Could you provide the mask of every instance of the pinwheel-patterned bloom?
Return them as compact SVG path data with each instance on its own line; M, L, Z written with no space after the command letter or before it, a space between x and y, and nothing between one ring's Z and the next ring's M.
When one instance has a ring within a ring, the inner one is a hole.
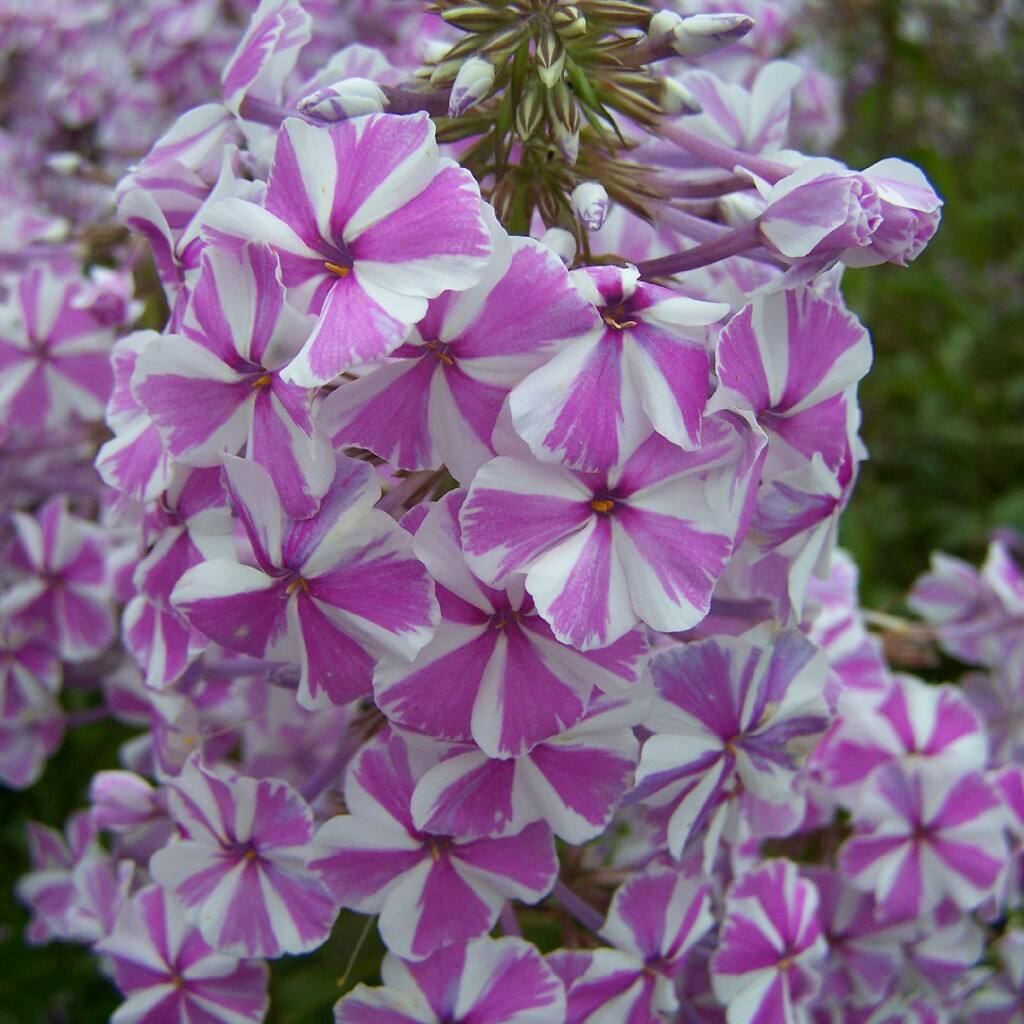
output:
M708 404L708 411L721 408L752 410L769 437L767 472L775 476L774 461L783 468L802 464L819 451L833 473L847 457L850 404L844 392L864 376L871 365L871 345L866 331L852 314L808 288L774 291L758 296L731 319L722 332L716 357L716 372L721 385Z
M591 330L598 318L592 307L575 289L561 261L550 250L531 239L509 238L495 223L491 227L495 250L482 281L465 292L446 292L430 302L427 313L387 365L334 391L325 401L319 417L337 445L358 445L394 462L399 468L412 470L436 467L443 461L456 478L468 483L478 468L495 454L490 440L502 403L511 389L552 354L556 342L571 339Z
M735 638L719 637L670 649L654 658L651 669L660 699L652 706L647 725L656 733L646 741L641 753L636 797L657 808L655 818L667 820L668 844L673 855L679 857L691 834L704 827L738 782L753 795L768 802L781 803L792 799L792 782L799 764L796 752L802 743L808 748L829 723L823 695L828 671L825 656L798 631L775 635L765 626Z
M210 208L203 235L213 244L238 251L247 239L265 240L280 256L284 285L297 291L292 298L320 316L319 323L285 377L305 386L325 383L350 366L378 359L396 348L426 311L427 301L447 289L465 289L479 280L491 250L490 237L479 210L479 190L471 174L439 156L432 122L425 114L400 117L379 113L320 128L292 118L285 121L279 135L264 208L232 197Z
M971 909L990 896L1007 859L1006 813L994 787L978 772L965 773L939 760L908 760L879 767L861 789L854 808L857 831L841 850L840 866L854 886L874 892L880 915L890 920L913 918L933 909L948 895L960 908Z
M532 821L545 820L555 834L573 844L594 839L605 827L631 783L639 748L632 729L641 720L646 702L634 697L593 699L584 718L570 729L547 738L519 756L502 759L490 758L476 746L457 751L422 776L416 787L411 804L415 824L422 829L451 834L495 834L519 832Z
M957 688L950 686L936 687L910 676L894 676L883 694L855 692L844 697L841 716L814 754L814 761L824 772L827 783L840 800L854 801L860 784L880 765L908 756L940 759L954 771L967 772L985 769L988 759L987 744L976 715Z
M335 1024L562 1024L565 1016L565 994L562 986L533 945L517 938L507 937L496 940L485 938L440 950L420 962L406 962L388 953L380 970L385 987L373 989L361 984L335 1006Z
M245 444L248 456L268 469L286 512L295 518L312 516L333 475L334 461L326 436L314 436L307 389L282 381L279 370L295 356L310 333L312 322L285 303L277 255L265 243L249 242L238 256L212 249L203 253L201 271L182 325L182 333L155 337L138 357L131 389L158 429L171 457L193 466L218 466L221 451L236 455Z
M726 1005L728 1024L796 1024L807 1020L806 1005L818 990L821 965L827 950L817 917L818 895L813 883L799 877L795 864L776 859L737 880L727 892L724 922L717 951L711 962L711 975L715 993Z
M100 421L113 381L109 355L114 335L86 310L74 308L73 302L81 287L79 279L62 276L42 266L20 277L4 302L0 303L0 422L24 428L54 430L73 418L83 421Z
M542 823L531 824L515 835L492 838L460 837L417 830L410 809L417 778L437 761L438 749L413 747L397 734L385 733L363 748L350 767L345 786L345 802L351 814L331 818L317 833L316 846L328 851L312 862L340 904L363 913L379 913L379 931L390 951L409 959L421 959L441 948L484 936L492 928L506 897L534 903L550 891L559 870L550 829Z
M601 936L615 948L585 952L552 954L549 961L566 984L568 999L567 1024L659 1024L680 1005L672 983L683 967L691 948L713 924L708 886L677 872L655 868L630 880L615 892Z
M112 934L98 942L95 949L112 959L114 979L126 1000L111 1017L111 1024L232 1024L262 1021L267 1007L267 971L264 963L244 961L212 949L196 929L186 923L180 902L158 886L149 886L137 893L119 917Z
M526 589L557 638L582 650L606 646L624 635L640 620L664 632L690 629L707 614L713 588L731 551L763 437L740 419L727 416L705 420L701 449L686 453L659 435L652 435L626 462L608 474L589 474L549 464L504 456L492 460L478 472L461 513L463 542L470 568L491 586L502 586L512 573L526 572Z
M316 515L299 522L286 517L267 471L255 463L226 455L224 460L231 493L258 565L248 566L215 557L187 571L173 591L172 601L193 626L233 651L300 664L299 702L308 708L344 703L370 694L373 666L385 652L408 660L428 641L437 622L437 606L426 570L411 554L411 539L387 514L371 507L380 492L371 466L339 456L335 478Z
M435 578L442 618L436 635L410 664L388 659L380 664L373 679L377 703L393 721L441 739L474 740L489 757L516 755L573 724L582 716L593 686L616 693L628 690L640 679L647 648L643 635L634 629L609 647L583 654L557 640L524 591L522 577L513 577L505 591L488 588L471 574L463 557L458 516L466 494L462 490L447 495L431 509L417 530L413 549ZM413 513L402 524L412 526Z
M511 411L516 428L538 458L590 471L607 471L627 460L653 429L687 451L698 448L709 383L709 359L706 327L728 313L726 304L697 301L657 286L639 282L637 268L598 267L576 272L575 283L601 314L601 323L529 376L511 395Z
M14 625L23 627L28 633L43 632L65 660L82 661L99 654L114 637L111 578L106 562L107 537L96 525L70 514L66 498L54 497L40 509L36 518L21 512L14 513L13 520L19 541L10 558L12 586L0 598L0 611L9 614Z
M185 907L185 920L199 927L204 939L218 951L244 957L272 957L314 949L327 938L338 909L307 865L313 831L312 812L299 794L279 779L256 780L205 767L195 754L169 788L170 806L182 836L152 856L150 870L158 884L172 891Z

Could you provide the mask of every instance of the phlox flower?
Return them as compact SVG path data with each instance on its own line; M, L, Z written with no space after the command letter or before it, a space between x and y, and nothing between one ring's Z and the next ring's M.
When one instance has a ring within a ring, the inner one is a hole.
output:
M371 373L338 387L324 402L318 416L337 446L352 445L366 448L404 470L434 468L443 462L456 478L468 483L479 467L496 453L490 442L501 405L511 389L552 355L558 345L590 331L599 318L587 300L575 289L562 263L549 249L532 239L507 236L486 207L494 250L481 281L465 291L447 291L429 302L426 314L388 362Z
M977 772L966 772L939 759L910 759L881 766L861 786L853 809L856 832L841 848L840 867L853 886L874 893L880 913L887 921L911 918L932 911L947 896L961 909L973 909L991 894L1007 860L1007 814L993 785Z
M562 1024L565 1017L565 994L562 985L532 944L511 936L495 940L484 938L439 950L426 959L416 962L403 961L390 952L384 959L381 971L384 988L371 988L361 984L335 1004L335 1024Z
M823 694L828 673L824 655L799 632L773 634L769 627L759 627L735 638L721 636L668 649L655 657L650 667L658 694L645 724L655 733L643 745L634 797L657 809L654 817L665 821L670 852L678 858L694 832L705 829L737 785L758 799L775 805L793 801L793 782L799 766L798 747L809 748L829 723Z
M96 944L96 950L111 960L114 980L126 999L112 1016L111 1024L240 1024L261 1022L268 1006L266 965L259 962L248 962L212 949L196 929L186 923L180 901L158 886L148 886L136 893L121 913L111 934Z
M550 891L559 870L550 829L538 821L513 834L496 838L452 835L417 829L410 808L417 779L439 759L436 747L426 748L387 731L362 748L348 768L344 790L348 814L331 818L317 832L316 845L322 853L311 863L340 905L365 913L379 914L380 935L391 952L408 959L422 959L439 949L480 938L492 928L507 897L535 903Z
M470 569L490 586L503 586L512 573L526 573L525 588L558 639L582 650L608 646L642 621L663 632L690 629L707 614L712 590L731 551L763 440L743 419L726 415L704 421L700 450L686 453L656 433L618 467L606 473L590 473L505 455L488 462L476 475L460 515L464 548Z
M545 821L556 835L574 845L596 838L608 824L615 809L631 785L639 748L632 729L642 718L647 703L634 696L618 699L603 697L591 701L585 716L570 728L543 739L516 757L491 758L475 746L453 748L443 761L426 771L417 784L411 802L414 823L423 830L453 834L512 834L535 821Z
M44 769L47 757L59 746L64 734L64 716L57 700L63 677L61 662L52 647L40 639L29 639L0 613L0 779L6 785L20 790L36 782Z
M65 661L83 661L99 655L114 638L111 575L108 565L108 537L99 527L70 513L66 498L56 496L46 502L34 517L24 512L15 512L12 517L18 540L10 558L9 588L0 597L0 612L11 616L12 623L26 630L43 632Z
M821 866L804 869L804 874L813 882L820 896L819 917L829 947L818 1005L840 1013L853 1007L871 1008L877 1006L896 990L898 978L905 961L904 945L921 936L921 922L888 922L877 918L875 901L871 895L849 886L838 872Z
M132 379L132 393L155 424L171 458L193 466L218 466L221 451L237 454L244 445L248 456L268 470L287 513L298 520L313 514L334 473L334 460L326 437L314 432L307 390L281 380L280 370L296 355L310 333L311 321L285 303L278 256L264 243L249 242L238 255L209 249L202 254L200 272L179 333L153 338L138 357Z
M174 464L164 446L156 426L131 392L131 382L139 355L159 334L151 330L134 331L116 341L110 357L113 370L114 384L106 409L106 423L115 435L102 445L95 461L96 470L105 483L129 498L142 502L153 501L169 485Z
M871 364L871 347L867 332L852 314L808 288L775 290L755 296L724 327L717 347L716 366L719 387L708 403L708 409L740 409L752 411L769 438L765 473L772 478L783 468L792 468L811 460L815 452L820 452L826 466L834 472L848 457L849 420L853 404L847 390L866 374Z
M909 757L939 759L953 771L966 772L984 770L988 761L988 744L976 714L957 687L929 685L912 676L895 675L882 693L858 691L845 695L841 700L837 721L812 756L814 764L822 772L829 789L840 801L855 802L859 788L870 773L881 765Z
M371 693L370 680L375 663L385 652L409 660L431 637L439 616L431 579L411 550L411 539L387 514L372 507L380 492L371 466L339 456L335 477L315 516L297 521L286 515L268 472L256 462L223 456L230 492L253 552L255 567L216 557L193 567L182 576L171 595L173 604L193 626L231 650L261 658L291 662L300 666L298 701L306 708L345 703Z
M1024 1024L1024 932L1018 926L1011 926L993 945L999 969L994 978L988 979L983 987L971 994L966 1003L966 1011L972 1024Z
M699 448L702 417L708 394L710 362L706 327L728 313L726 304L702 302L641 281L636 267L606 267L588 268L573 273L573 279L583 296L592 303L602 317L591 330L565 347L549 361L533 372L511 393L510 406L515 427L538 458L589 471L606 472L622 465L654 430L688 452Z
M272 957L311 950L327 939L338 909L308 866L313 832L312 811L294 788L278 779L250 779L222 769L207 768L195 754L167 788L170 808L181 835L151 857L150 871L157 884L173 892L183 905L185 921L199 928L205 940L217 951L243 957Z
M351 366L376 360L394 350L426 312L428 300L445 290L467 288L479 280L491 250L490 236L480 213L479 189L469 173L439 156L432 122L425 114L405 116L378 114L352 119L320 129L291 117L282 124L263 207L231 197L212 207L205 216L204 236L210 244L238 251L249 238L265 240L280 256L283 282L293 292L290 301L319 315L317 326L284 376L305 387L326 383Z
M234 548L231 533L233 523L219 469L192 469L178 467L150 520L157 537L151 549L138 563L132 577L135 593L122 612L122 641L145 673L146 685L159 689L176 681L209 642L207 637L189 624L171 602L173 589L184 573L207 558L233 556Z
M557 640L523 588L522 576L513 577L504 589L490 588L473 576L465 562L458 516L467 492L460 490L447 494L423 516L414 510L402 523L415 531L414 551L434 577L442 617L436 634L411 663L390 658L379 663L374 675L374 693L379 707L396 723L439 738L475 742L489 758L516 755L573 724L583 715L593 688L619 693L638 683L648 647L640 631L633 630L607 648L583 653Z
M114 334L85 310L76 308L73 302L83 287L80 280L40 266L19 277L0 307L0 425L51 432L71 421L88 422L100 420L112 385L110 351Z
M17 897L32 910L33 918L27 930L28 941L43 944L53 938L90 944L109 934L132 886L135 865L128 861L116 862L99 846L96 827L85 811L72 816L65 827L65 836L46 826L29 822L29 844L33 870L21 877L16 886Z
M1004 540L992 540L980 571L968 563L939 552L932 554L930 571L916 581L907 600L910 607L934 627L942 648L954 657L967 662L997 668L1005 664L1009 654L1024 638L1024 576Z
M658 1024L680 1006L673 984L695 944L714 925L708 884L661 867L636 875L615 891L601 935L612 947L590 951L556 952L547 959L566 985L568 1001L567 1024Z
M298 0L261 0L259 7L253 12L247 29L225 66L221 78L223 100L226 107L238 117L244 97L249 96L272 103L281 103L285 78L294 70L300 51L311 38L312 19Z
M817 992L822 964L827 949L818 919L818 894L812 882L800 877L795 864L784 860L772 860L734 882L726 893L725 916L717 950L711 961L711 977L715 993L726 1006L727 1024L800 1024L807 1021L807 1003Z

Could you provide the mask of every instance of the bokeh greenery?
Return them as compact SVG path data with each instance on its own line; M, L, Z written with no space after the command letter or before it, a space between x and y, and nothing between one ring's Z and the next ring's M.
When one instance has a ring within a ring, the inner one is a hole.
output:
M1024 530L1024 181L1024 27L996 4L964 0L826 0L819 9L818 36L830 46L844 85L846 129L837 151L850 165L863 167L886 155L900 155L920 165L946 201L941 228L924 254L908 270L889 266L848 272L843 281L847 301L869 326L875 345L875 364L862 388L863 434L870 453L842 523L841 537L861 565L863 603L875 607L896 604L936 547L975 561L981 558L991 530L1002 525Z
M863 435L871 453L843 521L842 540L861 564L864 603L872 607L894 606L936 547L978 560L994 526L1024 527L1024 153L1024 31L995 4L962 0L823 0L811 27L843 84L846 128L836 153L852 166L864 167L887 155L900 155L921 165L946 201L943 225L927 252L907 270L888 266L847 273L844 286L848 301L873 331L876 366L862 387ZM84 803L90 775L114 764L125 730L100 722L71 734L39 784L25 794L0 793L0 1024L104 1024L119 1001L86 952L64 944L32 949L20 940L26 917L11 895L13 880L28 868L22 823L29 818L57 825ZM356 979L372 980L381 949L372 933L339 987L362 930L362 920L344 914L330 942L312 957L278 962L273 969L274 1024L311 1024L329 1020L329 1006Z

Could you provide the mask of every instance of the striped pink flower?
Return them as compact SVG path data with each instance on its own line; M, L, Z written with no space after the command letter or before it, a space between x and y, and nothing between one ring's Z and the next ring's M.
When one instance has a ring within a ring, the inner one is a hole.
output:
M446 290L468 288L479 280L491 251L491 239L480 211L479 189L469 172L439 155L432 121L424 114L401 116L379 114L355 118L321 129L294 118L285 121L278 139L264 207L232 197L211 206L203 233L209 243L238 251L250 238L266 241L280 256L284 285L293 290L289 300L320 316L316 328L286 373L287 379L307 387L327 382L351 366L378 359L395 349L427 311L427 300Z

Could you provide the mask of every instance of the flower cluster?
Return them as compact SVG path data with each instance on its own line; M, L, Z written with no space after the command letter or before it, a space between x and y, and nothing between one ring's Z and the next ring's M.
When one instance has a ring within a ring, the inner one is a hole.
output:
M267 961L321 947L342 910L375 917L386 952L379 986L356 985L333 1008L337 1024L772 1022L1011 1019L1021 999L1020 852L1024 847L1024 754L1019 735L1024 580L1008 541L997 544L983 572L942 558L913 594L926 642L979 668L957 687L893 672L856 601L856 571L836 547L836 527L864 457L856 392L873 359L867 331L841 301L840 269L913 260L936 230L941 201L917 168L891 157L861 172L793 148L834 130L826 79L803 58L777 60L799 16L766 2L684 15L625 0L441 0L411 12L382 3L263 0L230 44L231 4L148 5L145 25L112 0L38 40L27 12L4 25L4 49L37 57L66 36L98 62L72 90L67 59L48 94L53 123L33 136L50 174L64 173L81 222L64 219L43 174L0 195L17 244L0 253L0 451L8 484L0 613L0 777L16 788L33 784L70 723L59 702L63 681L98 691L97 709L140 728L64 832L32 827L33 870L18 882L34 941L73 940L95 949L124 998L117 1022L260 1022L267 1011ZM87 43L103 27L104 38L161 50L126 76ZM142 155L122 136L135 104L170 123ZM61 171L57 139L73 127L88 131L96 159ZM114 174L95 217L75 189ZM103 228L108 266L80 269ZM538 939L555 929L560 947L542 956ZM15 83L20 94L40 85L27 70Z

